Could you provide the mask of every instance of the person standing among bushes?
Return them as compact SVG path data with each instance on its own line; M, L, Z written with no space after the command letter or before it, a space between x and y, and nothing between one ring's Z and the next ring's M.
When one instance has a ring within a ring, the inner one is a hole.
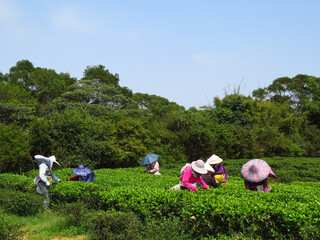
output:
M37 185L36 192L44 196L44 205L45 209L47 209L49 205L50 199L48 191L50 186L52 182L52 180L59 182L62 180L58 178L53 174L52 167L54 162L55 163L59 165L60 165L56 160L55 156L45 157L41 155L37 155L33 157L36 159L37 164L39 167L39 175L34 179L34 183Z
M76 175L76 176L69 178L67 178L67 181L77 181L88 182L92 183L93 182L95 177L96 177L95 173L90 169L85 167L84 165L79 165L79 166L71 171L72 173Z
M215 188L219 186L224 183L227 183L228 177L227 171L222 163L223 160L218 156L216 155L212 155L206 162L207 165L208 163L210 167L211 166L213 170L214 171L210 173L202 176L203 180L209 185L214 186Z
M186 189L194 192L198 190L195 183L199 182L201 186L205 189L209 189L209 186L203 181L202 176L203 174L207 174L208 172L207 168L203 160L199 159L200 160L194 161L190 164L185 165L184 169L182 171L179 184L174 186L169 189L171 190L175 190Z
M268 185L268 177L277 178L276 176L269 165L263 160L258 159L254 159L249 161L243 165L241 170L241 174L244 180L245 188L248 190L264 192L270 192L272 187Z

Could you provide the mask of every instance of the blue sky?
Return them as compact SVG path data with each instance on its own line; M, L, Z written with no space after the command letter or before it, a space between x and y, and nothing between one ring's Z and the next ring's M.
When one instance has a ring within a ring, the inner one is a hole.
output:
M248 96L256 89L266 87L279 77L293 77L298 74L304 74L320 77L320 67L319 63L320 53L320 1L316 0L259 0L147 0L57 0L53 1L35 0L0 0L0 53L0 72L5 73L20 60L27 59L37 67L53 69L57 72L67 72L73 77L82 78L86 66L103 65L112 73L118 73L120 77L120 85L130 88L134 93L138 92L158 95L185 107L212 105L214 97L222 98L240 88L240 94Z

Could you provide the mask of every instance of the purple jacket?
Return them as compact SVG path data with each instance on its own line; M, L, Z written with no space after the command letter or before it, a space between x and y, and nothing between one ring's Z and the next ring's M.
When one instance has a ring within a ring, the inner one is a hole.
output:
M211 177L214 178L214 175L220 174L224 174L225 181L226 180L228 180L228 177L226 169L225 169L223 164L221 163L220 163L216 166L212 168L216 171L212 174L211 173Z

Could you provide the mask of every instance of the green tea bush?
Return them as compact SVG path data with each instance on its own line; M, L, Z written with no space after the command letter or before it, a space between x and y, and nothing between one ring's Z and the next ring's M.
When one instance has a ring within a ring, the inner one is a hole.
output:
M151 215L155 218L168 217L181 217L186 220L185 225L191 229L196 224L198 234L216 236L220 234L233 236L250 231L252 234L245 237L259 236L264 239L277 238L281 237L303 239L307 236L311 236L317 231L320 217L319 210L320 195L318 182L308 183L299 182L287 184L270 183L273 188L272 193L262 193L245 190L243 180L239 177L230 177L229 183L208 191L201 190L196 193L185 191L168 191L169 187L177 183L177 178L171 176L137 175L133 173L122 173L117 169L118 174L113 177L111 173L105 180L105 184L110 184L109 190L100 193L101 200L99 208L106 210L114 208L119 211L131 211L136 213L142 220ZM122 185L113 185L116 180ZM103 169L99 173L103 176ZM189 219L194 216L194 220Z
M88 205L83 202L79 201L70 203L53 204L51 209L67 219L69 225L81 225L85 217L89 210Z
M260 158L267 162L271 167L278 178L275 182L280 182L285 183L297 181L312 182L318 182L320 179L320 158L294 158L274 157L272 158ZM228 172L229 176L236 176L240 177L242 173L240 173L242 165L252 159L226 159L223 163Z
M87 215L87 219L85 221L87 226L92 234L92 239L97 240L113 239L117 240L124 239L143 239L140 233L142 229L142 223L134 213L111 211L94 211L96 212L91 212Z
M89 212L114 210L122 213L133 212L138 219L145 225L149 222L157 222L161 225L158 230L162 229L161 220L166 219L174 219L175 223L171 227L183 225L179 233L186 235L190 234L195 238L217 238L222 236L237 239L315 239L320 229L320 183L316 181L310 182L297 180L306 179L302 175L309 171L312 179L316 179L319 159L285 159L281 158L277 160L266 159L279 179L268 183L272 186L272 191L268 193L249 191L245 189L243 180L239 175L242 164L249 160L245 159L235 160L225 160L225 165L229 173L228 183L205 191L200 187L198 192L180 191L170 191L169 188L178 183L179 179L180 167L167 169L163 168L163 174L158 176L150 174L141 174L143 167L119 169L99 169L95 170L96 177L94 183L72 182L64 181L53 185L49 188L52 195L51 200L54 206L60 206L70 213L70 220L76 224L80 221L80 216L72 216L71 212L76 214L78 203L80 209L83 203L88 207ZM12 183L14 176L9 174L5 175L0 174L0 182L4 187L8 182L10 188L28 190L24 185L26 181L33 180L29 177L16 177L18 183ZM294 181L285 183L281 180L287 176L295 176ZM56 175L68 175L69 170L55 170ZM312 165L315 170L309 170ZM167 231L166 236L172 236ZM289 173L302 173L294 175Z
M0 195L0 203L4 210L9 213L16 214L21 216L25 216L34 215L39 212L41 208L43 205L43 197L40 195L36 193L32 193L17 191L9 189L5 189L1 188Z
M3 173L5 174L0 174L0 188L3 188L15 190L19 190L25 192L31 192L35 191L35 187L36 188L34 183L33 178L21 175L8 173Z
M142 234L144 239L161 240L165 239L176 240L183 240L196 239L196 236L193 236L195 226L189 228L185 226L183 219L176 217L165 218L165 217L159 219L151 218L153 217L149 217L144 220L143 225L144 225Z
M24 233L20 228L21 226L15 222L11 221L7 218L6 218L4 214L0 209L0 239L3 240L20 240L24 239Z
M78 201L84 202L90 206L94 206L98 204L99 200L99 192L107 190L106 188L97 184L84 182L74 181L63 181L65 182L60 182L50 187L51 198L53 203L70 203Z

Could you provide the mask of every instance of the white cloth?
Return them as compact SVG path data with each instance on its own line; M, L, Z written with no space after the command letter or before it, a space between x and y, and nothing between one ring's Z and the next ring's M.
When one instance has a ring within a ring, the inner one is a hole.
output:
M39 166L39 176L42 182L43 181L48 187L47 183L49 183L45 175L46 172L49 168L45 163L41 163ZM59 177L58 179L53 173L51 175L53 180L56 181L60 181Z

